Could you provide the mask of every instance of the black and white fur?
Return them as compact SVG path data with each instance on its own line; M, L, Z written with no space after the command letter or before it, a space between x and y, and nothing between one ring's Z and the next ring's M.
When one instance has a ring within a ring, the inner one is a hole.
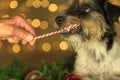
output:
M120 7L115 5L112 5L109 1L105 0L73 0L70 5L68 9L63 12L58 16L56 18L56 23L58 28L62 28L69 25L77 23L78 24L80 24L80 29L74 33L68 32L69 33L64 33L62 34L65 38L71 45L74 50L77 54L76 60L75 63L75 67L74 72L77 73L82 76L84 80L120 80L120 47L119 42L115 39L116 33L114 29L114 22L117 21L118 23L118 18L120 15Z

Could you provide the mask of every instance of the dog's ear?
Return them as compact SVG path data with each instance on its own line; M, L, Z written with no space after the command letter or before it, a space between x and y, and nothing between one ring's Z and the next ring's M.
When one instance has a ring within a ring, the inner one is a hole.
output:
M98 4L102 9L106 18L109 22L109 23L113 24L113 22L118 21L118 19L120 15L120 4L113 4L113 0L96 0L96 1ZM120 1L116 0L116 2L120 3ZM115 0L114 1L115 3Z
M106 0L95 0L98 2L96 3L103 4L104 4L104 2L108 1Z
M120 15L120 6L113 4L109 2L107 2L105 6L106 12L108 16L108 20L109 19L113 22L118 21L118 19Z

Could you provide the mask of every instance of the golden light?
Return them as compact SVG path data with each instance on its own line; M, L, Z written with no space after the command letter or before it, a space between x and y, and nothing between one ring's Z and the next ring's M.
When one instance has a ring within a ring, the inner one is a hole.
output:
M23 13L19 14L24 18L26 18L26 15Z
M37 47L33 46L27 45L27 49L30 51L34 51L36 48Z
M32 21L32 25L34 28L38 28L40 25L40 20L39 19L35 19Z
M49 6L49 1L47 0L42 0L41 3L41 7L46 8Z
M60 12L66 9L68 7L66 5L62 4L58 6L58 11Z
M26 3L27 8L28 7L32 7L33 3L34 0L27 0Z
M0 39L0 48L2 48L3 44L3 43Z
M28 18L28 19L25 20L30 24L32 24L32 19Z
M52 3L54 4L50 4L48 8L50 12L54 12L57 11L58 8L56 4Z
M42 50L45 52L49 52L51 49L51 44L49 43L43 43L42 46Z
M17 8L18 4L19 3L15 0L14 0L10 2L10 8L13 9Z
M7 14L5 14L5 16L4 14L2 18L7 18L11 17Z
M62 41L59 46L60 48L60 49L64 51L68 49L68 43L66 41Z
M41 5L41 4L40 0L35 0L33 3L33 7L35 8L39 8Z
M43 31L44 30L48 28L48 22L46 21L41 21L40 27Z
M12 47L13 52L15 53L19 53L21 50L21 48L19 44L14 44Z

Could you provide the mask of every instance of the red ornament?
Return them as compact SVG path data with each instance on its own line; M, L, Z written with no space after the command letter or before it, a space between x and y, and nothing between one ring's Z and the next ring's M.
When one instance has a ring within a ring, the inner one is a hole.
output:
M39 78L41 79L37 79L40 80L49 80L45 78Z
M83 80L83 79L80 75L73 73L71 73L67 75L64 79L65 80Z

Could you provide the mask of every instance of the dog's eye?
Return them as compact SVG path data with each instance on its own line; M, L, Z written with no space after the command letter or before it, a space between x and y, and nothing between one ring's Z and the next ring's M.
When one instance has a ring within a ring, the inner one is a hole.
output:
M85 5L81 7L81 12L83 13L87 13L91 11L91 9L89 5Z

